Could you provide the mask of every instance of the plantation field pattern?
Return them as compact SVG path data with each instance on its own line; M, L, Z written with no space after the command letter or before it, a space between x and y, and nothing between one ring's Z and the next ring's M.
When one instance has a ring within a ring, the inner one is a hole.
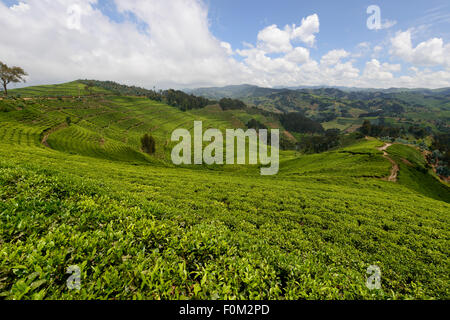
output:
M396 143L391 144L369 137L357 140L347 146L318 154L304 154L294 151L280 151L279 174L261 177L259 165L208 165L176 166L170 162L171 134L177 128L193 129L194 121L203 121L203 128L243 128L252 116L268 122L261 113L255 116L240 110L221 111L210 107L185 111L145 97L119 95L100 87L94 87L90 93L85 92L83 84L76 82L11 90L11 97L0 100L0 298L5 299L450 299L450 187L427 168L423 154L414 147ZM374 265L381 269L381 289L373 290L366 285L368 267ZM68 290L68 266L79 266L81 290ZM149 155L141 151L141 137L148 132L156 139L156 154Z

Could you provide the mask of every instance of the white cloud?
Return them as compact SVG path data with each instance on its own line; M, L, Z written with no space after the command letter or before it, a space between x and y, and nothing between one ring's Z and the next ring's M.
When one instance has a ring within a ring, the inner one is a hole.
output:
M242 49L233 50L231 44L216 38L211 33L208 18L208 9L201 0L115 0L118 10L126 17L122 23L115 22L91 6L98 0L29 0L9 7L0 1L0 29L2 33L0 44L0 60L10 65L21 65L29 74L29 84L55 83L82 78L109 80L149 87L191 87L248 83L264 86L327 85L364 86L368 87L415 86L433 87L450 85L449 71L421 70L422 66L449 66L449 44L445 45L441 39L434 38L412 47L410 32L398 33L392 41L391 53L415 65L414 73L408 70L408 75L395 75L401 71L401 65L384 63L377 58L367 62L362 73L357 67L354 58L362 57L343 49L334 49L320 57L314 57L316 50L307 48L315 46L320 25L317 13L303 18L300 26L290 25L280 28L274 25L265 28L255 35L255 44L244 44ZM355 48L362 52L370 49L370 43L361 43ZM374 47L374 53L382 50ZM129 19L131 13L136 19ZM241 55L243 62L236 56Z
M230 43L226 42L223 42L223 40L220 44L226 51L228 55L232 55L233 53L232 47Z
M395 87L420 88L437 88L448 87L450 82L450 72L445 70L435 71L428 70L426 69L421 71L416 68L417 70L413 76L401 76L395 79L394 80Z
M23 2L19 2L17 5L13 5L11 8L12 11L19 12L24 12L30 9L29 5Z
M349 85L355 83L360 74L360 70L354 66L353 67L353 62L349 61L342 63L339 58L336 63L328 64L330 63L321 63L320 67L321 83L325 83L336 86Z
M131 12L143 23L148 25L147 33L141 32L134 22L128 20L122 23L113 22L99 11L92 8L93 0L27 0L27 10L18 10L16 5L9 8L0 1L0 28L2 32L2 40L0 44L1 60L9 64L23 66L29 74L31 83L66 81L78 78L97 78L103 80L108 79L151 87L155 84L159 87L193 85L226 84L246 76L246 69L228 55L231 48L214 37L209 31L207 8L199 1L174 0L170 1L158 0L147 1L129 0L116 0L117 7L122 12ZM69 28L76 20L80 23L80 28ZM79 12L67 9L74 5L80 8Z
M324 55L321 60L321 64L324 65L328 66L335 65L341 61L341 59L348 57L350 53L342 49L338 49L340 50L333 50Z
M374 47L373 50L372 54L372 58L377 58L382 52L384 48L382 46L378 45Z
M355 47L356 51L355 51L351 53L351 57L356 58L360 58L364 56L369 52L371 48L371 44L368 42L361 42Z
M259 32L257 37L258 41L258 46L266 52L268 53L289 52L292 48L291 41L290 43L291 37L290 30L283 30L279 29L276 25L272 25L265 28Z
M319 32L319 18L317 14L314 14L302 19L301 25L298 28L294 23L292 26L286 25L283 30L278 28L276 25L270 25L259 32L257 37L258 41L258 47L268 53L288 52L292 50L292 46L291 41L301 41L311 47L315 45L315 34Z
M358 48L363 50L367 50L370 49L370 45L371 46L369 42L362 42L358 44L357 47Z
M294 40L298 39L310 46L314 46L316 40L314 35L319 32L320 23L319 22L319 18L317 14L314 14L302 19L301 25L297 28L294 24L292 27L292 36L291 36Z
M406 61L419 66L436 66L440 65L450 67L450 44L445 44L441 38L434 38L421 42L415 47L412 46L411 29L403 32L398 32L391 40L391 54L392 54Z
M397 21L393 20L385 20L385 21L381 23L380 29L388 29L396 25L397 23Z
M363 75L364 78L370 80L379 80L381 81L390 80L394 78L393 72L397 72L401 70L401 65L397 64L380 63L377 59L373 59L366 63L365 69Z
M310 58L310 53L308 49L301 47L297 47L292 50L292 51L285 55L285 59L292 62L299 64L303 64L308 62Z

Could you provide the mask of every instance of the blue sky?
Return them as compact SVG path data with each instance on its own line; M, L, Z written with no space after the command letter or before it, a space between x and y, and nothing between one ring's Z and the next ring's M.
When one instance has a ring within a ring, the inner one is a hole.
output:
M259 0L57 0L53 1L31 0L0 0L0 26L6 39L0 45L0 60L25 66L30 72L29 82L64 81L72 77L108 79L146 86L185 87L247 83L268 86L333 85L389 87L393 86L418 87L435 87L450 86L450 3L444 0L380 1L348 0L343 1ZM371 4L380 7L382 29L369 30L366 23L369 16L366 11ZM79 15L77 27L69 23L73 17L74 12ZM67 71L62 75L57 68L63 68Z
M213 33L220 38L237 45L242 41L252 42L258 31L267 25L274 24L281 26L292 23L299 23L301 18L315 13L319 15L321 22L321 31L319 38L323 45L329 45L328 49L341 45L348 46L359 42L378 39L384 36L382 32L372 32L366 28L367 15L366 10L369 5L376 4L381 8L382 18L398 21L396 28L405 29L422 24L421 19L427 16L427 11L440 7L440 12L447 15L446 23L436 23L430 20L427 21L435 23L431 29L435 36L448 36L450 31L450 2L444 0L378 1L347 0L343 1L306 1L296 0L278 1L256 0L210 0L206 2L210 9L210 17ZM343 37L344 33L350 33Z
M294 23L299 24L302 18L314 14L318 14L320 18L320 32L317 37L319 44L312 53L313 57L320 57L332 49L339 48L350 49L363 42L383 43L386 37L393 34L395 30L401 29L405 30L413 27L428 26L419 36L424 39L428 36L441 37L448 42L450 35L450 2L443 0L426 0L398 1L386 0L372 1L350 0L341 1L263 0L209 0L204 2L208 8L210 25L212 34L221 40L229 42L233 48L242 48L244 42L255 43L257 33L266 26L274 24L280 27ZM369 30L365 24L369 16L365 11L372 3L380 6L382 19L387 19L397 22L394 28L379 30ZM99 0L95 6L114 21L121 22L127 18L122 14L118 13L114 0ZM2 0L11 3L18 3L14 0ZM437 12L440 19L433 19Z
M415 27L428 26L418 36L417 40L423 40L430 36L443 38L447 43L450 39L450 2L445 0L429 0L394 1L390 0L376 1L347 0L343 1L315 1L289 0L285 1L257 0L210 0L206 2L209 7L209 13L212 33L220 39L231 43L233 47L241 47L243 42L254 43L258 31L267 26L273 24L281 26L294 23L299 24L302 17L316 13L320 18L320 32L317 36L318 47L311 51L313 57L318 58L334 48L342 48L350 50L362 42L383 43L388 36L394 34L396 30L404 30ZM382 19L388 19L398 22L393 28L373 31L367 28L366 23L369 16L365 11L372 3L380 6ZM442 18L433 20L434 15Z

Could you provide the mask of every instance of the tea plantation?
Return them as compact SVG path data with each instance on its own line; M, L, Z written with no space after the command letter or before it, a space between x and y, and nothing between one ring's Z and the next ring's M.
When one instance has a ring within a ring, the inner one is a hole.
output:
M204 121L204 127L226 129L242 124L248 116L241 112L183 111L146 98L121 96L95 88L95 96L79 94L76 82L58 86L45 86L11 90L17 98L0 100L0 298L5 299L450 299L450 188L439 180L425 165L421 152L405 145L392 145L387 151L400 167L398 182L383 181L389 175L392 165L377 148L385 144L377 140L362 140L349 147L320 154L304 155L293 152L281 152L280 173L275 176L260 176L258 166L175 167L168 159L171 150L170 135L175 128L192 129L194 119ZM370 290L366 285L367 267L377 265L381 271L381 289ZM156 139L157 153L151 156L141 152L139 143L143 133L151 133ZM81 290L69 290L66 284L69 266L78 266L81 271Z

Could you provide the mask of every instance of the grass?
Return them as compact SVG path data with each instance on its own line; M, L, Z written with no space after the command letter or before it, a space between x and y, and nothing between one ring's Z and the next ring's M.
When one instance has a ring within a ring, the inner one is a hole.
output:
M450 202L450 196L449 187L440 182L437 177L433 174L432 170L427 164L421 152L411 147L404 145L396 144L388 148L388 152L399 165L400 169L399 176L399 183L404 185L428 197L447 202Z
M165 145L172 129L180 127L191 128L194 119L205 121L204 127L226 128L232 124L234 118L245 119L244 115L199 110L185 112L142 98L107 95L103 97L19 100L2 100L0 104L8 112L0 112L0 213L0 296L6 299L450 299L449 259L450 219L449 189L424 170L423 158L412 148L396 144L387 151L400 164L399 183L380 180L390 174L391 164L376 148L384 144L376 140L364 141L319 155L302 155L292 152L281 153L280 174L262 178L257 167L175 167L166 161L170 145ZM160 153L153 156L143 155L138 148L138 138L148 130L156 137ZM371 291L365 285L367 267L378 264L382 272L382 289ZM81 291L69 291L66 286L67 268L75 264L81 268ZM49 135L47 148L40 143L45 130L62 124L69 115L74 123ZM412 165L407 165L400 160L407 159Z
M341 118L341 117L331 121L322 124L325 130L332 129L339 129L342 131L344 131L350 128L355 125L361 125L363 121L362 119L348 118Z

